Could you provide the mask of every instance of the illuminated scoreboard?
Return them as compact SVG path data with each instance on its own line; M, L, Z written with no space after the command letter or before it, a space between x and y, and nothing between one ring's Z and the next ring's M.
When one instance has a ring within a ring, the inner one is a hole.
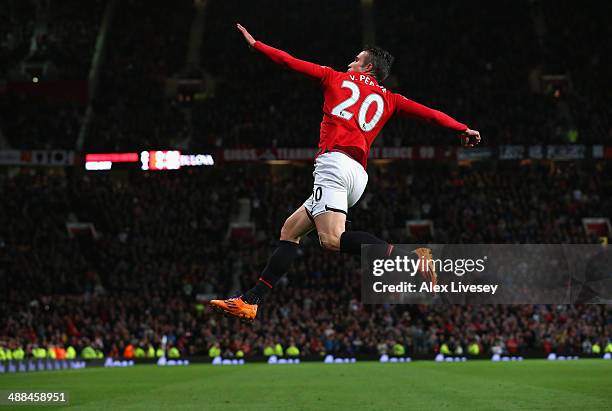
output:
M181 168L181 152L176 150L174 151L142 151L140 155L141 170L175 170Z
M151 150L138 153L115 153L85 154L85 169L89 171L107 171L112 169L114 165L121 164L121 168L134 168L139 165L141 170L151 171L172 170L177 170L185 167L206 166L210 166L214 165L214 160L211 154L183 154L177 150Z

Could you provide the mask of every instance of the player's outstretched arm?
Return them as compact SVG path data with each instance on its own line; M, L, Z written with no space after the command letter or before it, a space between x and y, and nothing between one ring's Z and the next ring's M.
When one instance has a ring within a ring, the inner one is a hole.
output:
M237 28L242 34L245 40L249 46L262 53L276 63L297 72L313 78L322 79L332 70L328 67L321 66L313 63L298 59L283 51L267 45L255 39L242 25L238 23Z
M442 127L454 130L460 133L462 144L466 147L474 147L481 141L480 132L471 129L466 125L461 123L444 113L430 108L397 94L396 97L396 109L398 113L418 119Z

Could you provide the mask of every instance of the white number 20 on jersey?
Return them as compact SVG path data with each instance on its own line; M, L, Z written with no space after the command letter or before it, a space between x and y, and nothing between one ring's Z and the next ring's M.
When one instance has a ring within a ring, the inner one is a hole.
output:
M373 129L381 118L384 111L384 100L380 95L373 93L367 96L363 101L359 109L358 116L358 123L361 129L366 132ZM346 109L356 104L360 96L360 91L358 86L353 82L345 79L340 87L351 89L351 96L332 109L332 114L349 121L354 115ZM376 111L373 117L368 121L366 121L366 115L370 106L372 103L376 103Z

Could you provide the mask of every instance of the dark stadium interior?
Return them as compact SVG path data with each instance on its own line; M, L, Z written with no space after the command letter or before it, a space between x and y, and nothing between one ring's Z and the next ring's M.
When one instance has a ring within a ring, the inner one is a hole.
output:
M26 356L35 357L35 348L74 347L79 354L89 346L106 357L123 358L129 345L145 357L162 346L162 337L184 357L209 356L211 347L219 347L224 357L262 357L270 346L297 347L301 356L390 354L399 343L411 355L432 355L447 349L461 355L477 344L479 354L559 353L591 355L594 345L612 351L612 305L362 305L359 259L321 250L315 233L305 238L296 265L262 306L256 322L251 325L216 315L202 305L205 299L235 295L253 286L277 240L282 223L312 192L312 161L259 160L223 161L227 149L316 148L322 97L314 82L278 68L246 47L234 26L238 20L265 42L301 58L343 70L369 40L390 50L397 59L386 87L456 117L483 133L483 147L556 145L584 154L568 158L390 160L382 158L370 162L367 192L349 214L349 228L369 231L393 243L543 243L598 244L603 236L586 230L584 218L612 218L612 25L612 2L592 2L579 8L569 1L538 0L449 2L440 0L422 2L297 0L278 18L287 1L210 0L202 10L193 0L152 3L142 0L63 1L2 0L0 15L0 243L0 348L5 356L23 347ZM141 171L139 167L100 172L84 170L84 153L140 152L144 150L173 150L214 155L216 165L169 171ZM407 119L394 119L382 132L375 147L459 146L455 134ZM59 150L74 152L75 164L49 167L4 162L4 151ZM427 234L410 233L406 220L430 220L435 230ZM245 232L231 228L237 220L248 223ZM86 228L74 233L67 227L86 222Z

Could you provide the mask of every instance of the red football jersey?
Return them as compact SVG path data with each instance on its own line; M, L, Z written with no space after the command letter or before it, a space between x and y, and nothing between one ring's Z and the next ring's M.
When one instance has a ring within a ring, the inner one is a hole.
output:
M410 116L458 131L466 131L468 127L443 113L429 108L390 91L379 85L373 76L358 72L339 72L327 67L297 59L285 52L274 48L257 41L253 47L275 62L320 81L324 94L323 117L320 129L319 152L334 151L344 152L366 167L370 147L386 122L396 113Z

